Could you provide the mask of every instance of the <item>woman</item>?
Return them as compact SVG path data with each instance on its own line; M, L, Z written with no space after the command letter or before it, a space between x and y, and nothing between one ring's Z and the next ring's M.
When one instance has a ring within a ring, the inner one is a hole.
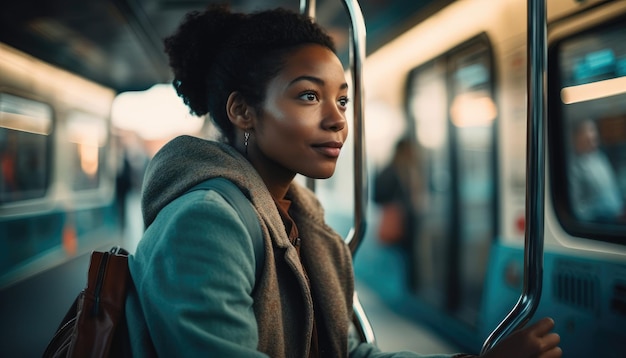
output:
M376 357L379 350L349 337L354 283L350 252L340 236L325 224L322 208L313 193L292 181L297 173L319 179L331 177L348 131L345 113L348 100L348 85L330 37L307 17L279 9L246 15L230 12L226 7L210 7L207 11L190 13L174 35L164 41L174 75L174 86L194 115L209 114L223 135L224 142L214 142L185 136L172 140L153 158L147 170L143 189L142 206L146 231L129 263L134 286L127 302L127 317L133 352L135 356L298 357ZM255 280L255 259L252 240L242 221L225 199L213 191L184 193L196 184L212 177L225 177L234 183L248 196L258 215L264 238L265 260L259 278ZM534 357L550 351L557 358L558 336L550 333L552 322L546 319L537 326L525 330L502 346L524 357ZM417 357L412 353L399 353L395 356Z

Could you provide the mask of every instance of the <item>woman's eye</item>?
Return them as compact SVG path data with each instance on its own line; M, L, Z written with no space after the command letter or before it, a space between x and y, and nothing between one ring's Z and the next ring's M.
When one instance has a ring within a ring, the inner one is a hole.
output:
M318 99L317 95L313 92L307 92L302 94L301 94L299 98L304 100L307 101L317 101Z
M338 104L343 107L346 107L348 104L349 103L349 99L347 97L343 97L338 100Z

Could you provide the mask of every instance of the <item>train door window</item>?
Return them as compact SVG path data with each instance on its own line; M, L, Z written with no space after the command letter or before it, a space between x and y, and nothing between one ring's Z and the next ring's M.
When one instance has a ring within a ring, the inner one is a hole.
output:
M626 132L626 19L621 19L562 39L552 45L549 54L549 79L551 158L553 174L552 188L557 215L565 230L575 236L614 242L626 243Z
M409 115L415 123L415 133L423 161L421 182L425 183L423 194L422 224L416 239L420 242L417 256L421 266L418 295L439 305L470 325L477 325L489 249L496 232L496 192L495 121L497 113L493 92L492 57L487 37L480 36L425 65L416 68L410 73L407 97Z
M458 261L459 296L464 298L458 302L458 315L466 322L476 325L481 305L481 296L490 246L495 235L495 188L496 184L495 155L495 121L497 114L494 98L491 57L487 41L478 40L451 54L448 60L450 91L449 116L452 126L451 134L453 139L453 172L455 176L455 209L458 223L453 241L456 246Z
M1 167L0 184L0 204L43 197L49 184L50 174L50 165L49 148L51 147L52 115L51 107L43 103L5 93L0 93L0 163Z
M418 201L422 204L417 211L421 216L414 240L417 242L413 260L419 264L415 277L418 296L430 303L443 309L446 301L446 273L448 241L451 235L450 229L452 200L449 141L447 114L447 93L445 65L436 61L411 71L409 78L407 103L410 118L414 121L415 134L419 155L421 160L419 173L420 179L411 182L420 187L411 188L411 192L418 192Z
M70 161L72 177L72 189L76 191L94 189L98 188L104 163L104 157L103 148L107 140L107 127L105 119L84 112L72 111L68 117L68 139L71 144L71 149Z

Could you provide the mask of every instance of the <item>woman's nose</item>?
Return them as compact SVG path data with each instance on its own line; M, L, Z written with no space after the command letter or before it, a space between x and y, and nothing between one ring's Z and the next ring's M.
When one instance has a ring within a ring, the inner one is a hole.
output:
M339 108L335 105L328 109L328 110L325 114L324 119L322 124L325 129L331 130L337 132L342 130L346 127L347 123L345 112Z

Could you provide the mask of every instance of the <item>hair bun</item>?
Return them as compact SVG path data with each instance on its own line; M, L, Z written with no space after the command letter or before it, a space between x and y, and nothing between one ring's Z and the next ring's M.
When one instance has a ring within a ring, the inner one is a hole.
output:
M188 93L183 95L185 87L201 87L206 86L205 80L217 55L233 33L240 27L247 15L239 13L232 13L227 5L210 5L204 12L194 11L187 14L174 34L164 40L165 51L169 57L169 63L174 73L174 85L179 95L190 108L192 114L203 115L207 113L206 98L193 98L193 95ZM196 72L185 71L190 68L196 69Z

